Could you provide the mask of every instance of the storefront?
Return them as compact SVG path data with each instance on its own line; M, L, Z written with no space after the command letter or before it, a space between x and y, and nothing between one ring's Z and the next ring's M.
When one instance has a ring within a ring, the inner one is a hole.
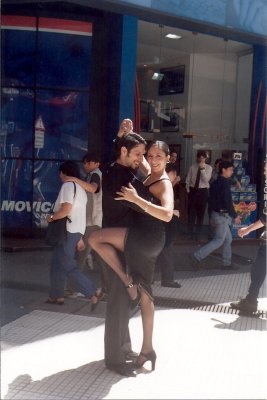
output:
M105 162L111 158L112 141L121 119L126 116L135 120L135 129L149 139L161 138L179 149L182 158L181 171L183 175L200 147L210 151L212 164L222 150L237 150L248 154L249 173L254 181L257 177L257 162L266 145L266 64L265 29L260 23L247 25L229 12L229 2L223 9L223 1L213 2L213 23L211 7L207 8L211 14L190 10L182 0L178 11L177 2L153 1L112 1L97 2L67 1L64 9L56 2L41 1L18 5L15 1L7 1L2 6L2 100L1 149L2 164L1 198L2 230L5 234L29 234L41 232L47 214L51 212L60 183L58 175L58 166L63 160L72 159L79 161L87 149L100 151ZM174 49L164 36L171 30L181 31L183 37L180 41L185 48L179 50L178 40ZM153 74L162 74L164 79L152 79ZM210 3L203 1L201 12ZM255 2L263 4L262 15L266 10L265 2ZM172 5L172 15L165 7Z

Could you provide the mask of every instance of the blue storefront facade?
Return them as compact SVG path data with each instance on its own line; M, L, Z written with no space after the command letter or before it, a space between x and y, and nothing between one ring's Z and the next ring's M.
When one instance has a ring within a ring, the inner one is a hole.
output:
M266 147L266 87L267 65L266 44L267 26L266 22L267 2L262 0L250 1L192 1L189 6L187 1L139 1L67 1L64 8L59 2L23 2L9 1L3 2L2 13L2 52L1 81L2 91L1 152L1 225L3 234L22 235L42 234L46 216L51 212L60 184L58 169L61 162L68 159L79 161L88 148L99 152L107 163L111 157L112 141L121 119L126 116L135 119L136 108L135 101L136 54L138 31L138 19L167 23L171 25L251 43L254 49L249 142L249 172L254 182L258 180L258 173Z

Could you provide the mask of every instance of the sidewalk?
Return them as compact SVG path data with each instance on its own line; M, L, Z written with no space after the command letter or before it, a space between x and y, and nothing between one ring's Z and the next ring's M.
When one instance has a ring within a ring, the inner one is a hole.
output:
M2 386L1 399L35 400L137 399L267 399L266 373L267 367L266 329L267 313L266 282L262 289L259 300L260 308L265 311L261 317L243 317L229 308L229 302L245 295L248 286L250 266L247 259L256 255L255 242L233 244L234 260L239 262L239 270L231 272L209 269L198 272L190 271L185 256L191 253L197 245L190 243L177 244L176 258L179 263L175 278L183 285L180 289L161 288L157 274L153 289L156 300L154 346L158 356L156 370L149 374L141 373L135 378L124 378L104 368L103 349L105 305L102 301L94 314L85 299L66 299L64 306L54 306L43 303L47 296L49 259L51 252L47 250L3 252L4 277L11 300L13 291L21 291L25 285L32 297L23 302L23 295L21 299L24 315L5 324L2 329L2 360L1 364ZM131 317L130 328L134 351L140 349L142 332L140 313L138 308Z

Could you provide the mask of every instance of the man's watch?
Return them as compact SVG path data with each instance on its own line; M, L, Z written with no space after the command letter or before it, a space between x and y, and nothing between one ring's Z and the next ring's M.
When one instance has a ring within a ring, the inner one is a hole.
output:
M54 220L53 216L54 218L53 214L51 215L50 216L50 220L53 221Z

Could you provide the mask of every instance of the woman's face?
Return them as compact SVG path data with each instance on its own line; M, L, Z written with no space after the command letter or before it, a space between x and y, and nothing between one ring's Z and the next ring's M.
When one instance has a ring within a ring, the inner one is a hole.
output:
M167 163L169 160L169 156L167 156L163 150L159 149L157 145L154 145L148 150L147 155L147 160L151 168L151 171L156 172L164 171Z

